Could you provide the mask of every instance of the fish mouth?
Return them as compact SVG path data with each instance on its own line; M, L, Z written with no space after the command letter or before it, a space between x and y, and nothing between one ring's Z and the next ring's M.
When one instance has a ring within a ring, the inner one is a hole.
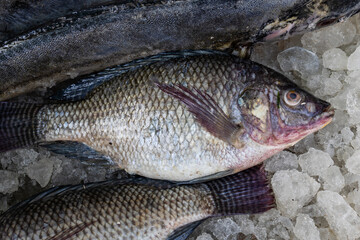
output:
M335 113L335 109L330 106L325 109L324 109L323 113L316 116L310 121L310 125L313 125L316 129L320 129L325 127L326 126L331 122L333 118Z

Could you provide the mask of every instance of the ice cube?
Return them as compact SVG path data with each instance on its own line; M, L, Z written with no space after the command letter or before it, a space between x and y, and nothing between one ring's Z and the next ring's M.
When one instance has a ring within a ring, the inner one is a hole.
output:
M347 64L348 58L345 52L338 48L334 48L332 49L326 50L322 56L323 60L323 66L332 70L346 70L347 68Z
M360 150L356 150L350 158L348 159L347 160L345 165L349 172L356 174L360 174Z
M216 238L217 239L227 239L232 236L235 235L235 236L241 231L240 227L231 219L229 218L225 218L223 219L219 219L212 221L212 228L209 229L213 232L212 233Z
M357 189L353 190L355 191L350 192L347 196L347 198L346 198L349 203L354 204L355 207L354 208L357 213L360 214L360 191Z
M15 165L16 164L20 171L20 173L23 173L25 168L29 165L36 161L39 155L39 153L32 149L19 149L14 151L15 155L12 157L12 161Z
M316 91L315 94L318 96L333 96L341 90L343 86L342 82L342 78L343 80L345 78L343 74L337 72L333 72L328 78L324 78L324 79L321 85L321 88Z
M344 199L342 196L337 193L329 191L320 191L317 195L317 202L320 208L323 210L325 217L329 224L331 229L333 230L339 239L352 240L360 237L360 219L356 212L350 206Z
M19 185L18 174L15 172L4 170L0 170L0 193L5 194L12 193L18 190Z
M294 154L290 152L286 151L282 151L265 161L265 170L269 172L275 172L281 170L285 170L296 169L298 166L297 156Z
M296 223L294 229L294 233L296 237L300 240L307 240L309 239L314 240L320 240L320 234L316 226L315 225L314 220L307 215L305 214L299 214L296 219Z
M354 134L349 127L344 127L341 131L341 133L343 141L344 144L348 144L350 143L354 136Z
M347 92L346 101L346 111L347 109L349 116L350 114L350 123L355 124L356 124L360 123L360 92L358 88L352 88Z
M318 205L316 204L312 204L307 206L306 206L301 209L301 213L305 214L313 218L316 217L322 217L323 215L323 214L320 209Z
M336 192L340 192L343 188L345 185L345 181L344 177L341 173L340 168L337 166L331 166L319 175L324 182L323 187L326 190L328 190Z
M310 134L302 140L293 146L292 150L298 154L308 152L309 148L312 147L317 147L318 145L318 144L315 139L315 135L314 134Z
M356 150L360 149L360 136L356 136L355 139L354 138L351 142L351 146Z
M357 88L359 87L358 84L360 80L360 70L355 70L357 71L352 71L346 72L349 74L344 78L346 79L344 79L346 83L347 83L351 86Z
M320 65L319 60L316 54L310 51L300 47L292 47L281 52L277 57L279 63L281 68L285 72L296 71L300 73L302 77L313 75L320 71Z
M51 159L47 158L43 158L27 167L26 172L26 173L29 177L29 178L33 179L39 183L41 187L45 187L49 182L53 172L54 163Z
M348 59L347 68L349 70L360 70L360 45L349 57Z
M213 240L213 239L210 234L206 233L203 233L197 237L196 240Z
M337 159L344 162L349 158L350 158L352 154L353 154L355 150L350 146L345 146L343 147L338 149L336 152Z
M328 100L336 110L347 110L347 97L349 93L353 88L351 86L347 85L345 85L341 91L337 93L334 97ZM344 112L345 115L347 115L347 112Z
M302 170L306 172L311 176L317 176L319 175L329 167L334 164L333 160L332 159L328 153L312 148L310 148L308 152L299 156L299 165L301 166Z
M329 228L319 228L320 236L322 240L339 240L333 233Z
M244 235L249 235L254 233L255 231L255 227L253 221L252 222L249 218L249 215L235 215L233 218L236 224L240 227L241 231L241 233L246 234Z
M341 46L346 45L352 42L355 36L356 32L355 26L349 21L345 21L345 22L337 24L311 32L305 33L301 39L301 41L304 47L314 52L321 54L327 50L332 48L336 48Z
M306 173L301 173L295 170L283 170L275 173L271 181L274 192L276 199L278 209L286 216L292 218L297 215L298 210L308 203L311 199L317 192L320 186L321 185L317 182Z

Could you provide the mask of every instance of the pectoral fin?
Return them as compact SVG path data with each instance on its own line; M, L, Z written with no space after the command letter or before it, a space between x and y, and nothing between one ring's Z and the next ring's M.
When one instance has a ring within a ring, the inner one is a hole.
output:
M242 127L233 123L216 102L210 95L198 89L194 88L191 89L182 85L174 85L162 84L155 81L155 83L161 90L170 95L178 99L182 102L187 106L189 111L193 114L198 122L209 132L216 137L231 144L234 144L234 136L237 136Z

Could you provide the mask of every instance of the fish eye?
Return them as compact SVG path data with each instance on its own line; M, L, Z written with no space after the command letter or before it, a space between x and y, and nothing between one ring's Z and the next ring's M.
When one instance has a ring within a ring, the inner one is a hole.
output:
M302 99L302 95L299 93L293 90L289 90L284 93L284 101L287 105L292 107L296 106L300 103Z

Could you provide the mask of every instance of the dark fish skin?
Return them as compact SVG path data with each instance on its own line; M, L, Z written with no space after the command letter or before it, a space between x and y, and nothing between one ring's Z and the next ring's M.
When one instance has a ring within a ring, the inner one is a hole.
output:
M0 236L1 240L32 239L138 239L144 240L151 239L158 240L165 239L176 229L187 224L214 216L238 214L261 213L275 206L272 192L268 184L265 173L261 167L257 166L243 172L220 179L204 183L189 185L179 185L146 179L139 179L111 180L106 182L83 185L63 187L52 189L20 204L15 206L0 216Z
M60 0L40 0L42 1L34 0L21 1L15 0L0 1L0 42L8 40L28 31L48 23L57 19L57 18L66 16L78 11L111 4L125 4L129 2L128 0Z
M188 181L222 173L237 172L258 164L274 154L293 145L306 136L320 129L331 121L333 112L329 111L330 104L301 89L282 75L257 63L218 51L185 51L158 55L148 59L141 59L134 62L135 66L124 72L115 70L105 82L88 93L84 99L43 105L24 103L0 102L0 151L5 151L38 143L49 143L59 141L68 141L79 142L104 155L109 157L121 168L132 174L136 174L151 178L175 181ZM95 77L103 78L107 74L97 73ZM87 88L79 90L86 92Z
M66 79L93 72L112 66L161 52L190 49L223 49L235 44L250 43L272 39L299 32L309 31L319 26L323 26L350 16L359 10L360 4L357 0L342 1L330 0L326 1L312 0L288 0L284 1L252 0L235 1L231 0L222 1L212 0L197 0L193 1L164 1L145 4L129 8L127 3L102 7L92 11L88 15L80 13L63 18L51 24L46 24L29 33L7 42L0 49L0 100L8 99L39 87L48 87ZM43 1L44 7L53 1ZM37 18L30 17L30 22ZM18 20L13 20L16 26ZM26 10L22 14L27 15ZM76 1L72 4L76 6Z

